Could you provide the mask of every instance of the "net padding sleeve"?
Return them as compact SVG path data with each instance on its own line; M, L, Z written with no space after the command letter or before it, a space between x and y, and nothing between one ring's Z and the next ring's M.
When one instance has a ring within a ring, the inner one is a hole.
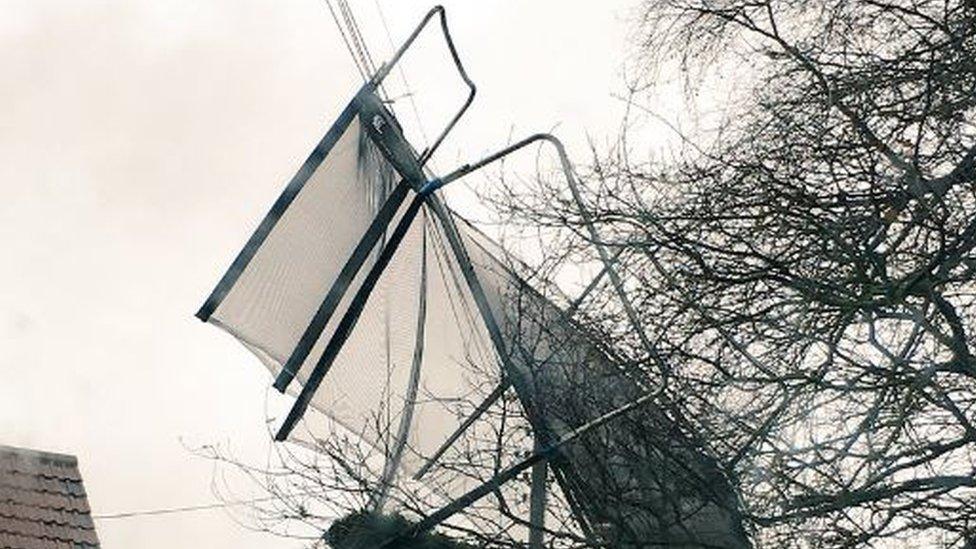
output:
M335 280L344 261L359 240L374 214L377 194L374 177L360 170L361 133L359 119L354 119L269 233L246 267L210 317L210 322L220 326L248 345L273 370L279 370L294 348L325 295Z
M327 306L330 290L343 289L332 294L345 297L352 294L375 258L373 243L382 239L384 224L366 231L385 211L395 213L410 189L419 187L423 177L401 136L395 120L368 84L355 96L282 193L197 315L234 335L262 360L272 372L278 374L289 359L299 358L288 370L307 369L318 357L308 352L313 344L323 341L328 326L321 314L323 308L332 308L338 317L349 299ZM357 248L363 248L359 271L342 272ZM290 378L284 378L281 390Z

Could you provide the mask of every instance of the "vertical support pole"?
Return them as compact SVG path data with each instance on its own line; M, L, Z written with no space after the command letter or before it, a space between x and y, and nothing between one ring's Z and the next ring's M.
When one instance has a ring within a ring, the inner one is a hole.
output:
M532 466L531 475L530 518L529 549L544 549L545 512L547 495L547 488L546 484L548 469L548 461L540 461ZM539 438L535 436L534 452L539 453L543 448Z
M540 133L528 137L472 164L467 164L445 176L435 183L434 187L438 188L502 158L534 142L542 140L547 141L555 147L571 194L590 239L595 248L607 274L622 305L628 320L646 352L658 365L665 377L668 373L668 367L644 331L639 318L626 291L622 280L614 265L615 257L612 257L604 245L594 224L592 216L586 206L571 163L561 141L550 134Z

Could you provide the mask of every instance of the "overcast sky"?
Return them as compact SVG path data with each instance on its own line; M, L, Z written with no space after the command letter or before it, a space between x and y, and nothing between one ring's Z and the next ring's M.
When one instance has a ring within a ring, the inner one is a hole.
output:
M264 423L268 377L262 365L230 337L196 320L192 316L284 185L362 82L323 1L130 0L77 2L0 0L0 234L3 244L0 269L0 443L77 454L95 515L211 503L212 464L192 455L186 447L208 443L228 444L239 456L259 462L269 448ZM478 1L445 2L457 45L480 94L471 112L435 160L440 170L477 157L521 135L554 128L578 156L585 152L587 136L599 142L615 134L622 110L610 94L620 91L631 1ZM220 510L98 521L98 532L106 548L295 548L300 544L246 531ZM421 127L404 99L394 105L417 142L433 135L465 91L450 71L438 37L424 40L406 60L406 75L416 94ZM432 4L399 0L350 0L376 61L390 57L391 46L376 6L381 7L394 42L400 43Z

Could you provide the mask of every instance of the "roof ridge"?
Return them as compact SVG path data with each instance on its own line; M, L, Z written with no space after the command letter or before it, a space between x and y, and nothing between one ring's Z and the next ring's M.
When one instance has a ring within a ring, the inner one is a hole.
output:
M61 464L72 466L78 466L78 461L77 457L73 455L25 448L11 446L0 444L0 458L8 456L35 459L40 461L49 460Z

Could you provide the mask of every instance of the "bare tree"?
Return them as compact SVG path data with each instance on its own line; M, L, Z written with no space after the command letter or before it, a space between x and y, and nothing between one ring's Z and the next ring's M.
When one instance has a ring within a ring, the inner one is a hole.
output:
M693 493L700 505L735 506L754 544L761 547L972 546L976 537L976 364L973 354L976 305L976 2L907 1L748 2L692 0L653 0L643 3L639 24L643 69L630 92L631 128L664 76L676 72L682 76L690 104L709 105L688 117L649 113L671 121L680 138L672 155L638 160L639 135L626 131L611 150L594 149L593 161L583 175L585 215L559 178L541 171L529 181L501 181L492 197L508 228L541 243L532 282L541 287L597 263L594 234L611 250L626 299L599 276L580 298L563 304L578 330L611 360L600 372L568 364L557 374L570 386L551 407L564 411L596 409L650 387L658 395L649 407L582 438L573 451L580 455L603 456L610 438L640 442L613 448L614 460L598 461L585 472L608 486L638 470L659 478L662 492ZM531 448L527 417L509 392L439 462L423 486L400 482L390 494L395 508L412 517L424 517L451 493L452 482L484 483ZM343 515L371 508L384 452L338 434L318 440L318 463L289 457L287 466L257 480L283 497L303 493ZM447 530L477 546L520 546L524 543L529 479L526 474L444 524ZM618 499L595 502L605 510L595 537L572 518L581 502L566 497L556 463L547 524L551 547L586 547L621 541L605 535L624 503L640 509L630 485L621 485ZM269 530L289 520L307 521L324 532L335 515L311 513L305 501L258 515ZM459 415L471 413L491 388L455 405ZM378 413L373 440L396 429ZM591 382L616 371L625 384ZM672 500L678 523L689 500ZM638 315L636 331L625 301ZM557 417L571 425L581 418ZM697 474L715 468L720 476Z
M667 402L694 425L694 432L735 482L757 543L764 546L837 547L894 544L964 546L976 537L976 361L973 356L976 321L976 2L866 1L766 2L662 0L644 3L640 25L644 70L629 96L635 120L668 71L680 71L690 104L704 104L688 130L688 118L655 112L681 134L678 150L662 159L636 161L637 135L624 135L613 151L597 151L586 179L589 205L606 244L618 251L617 262L648 336L658 343L669 372L649 376L667 386ZM588 260L584 221L557 180L544 177L528 186L510 185L493 197L514 226L547 228L569 242L546 259L552 271ZM607 287L592 295L582 309L590 324L619 349L637 348Z

